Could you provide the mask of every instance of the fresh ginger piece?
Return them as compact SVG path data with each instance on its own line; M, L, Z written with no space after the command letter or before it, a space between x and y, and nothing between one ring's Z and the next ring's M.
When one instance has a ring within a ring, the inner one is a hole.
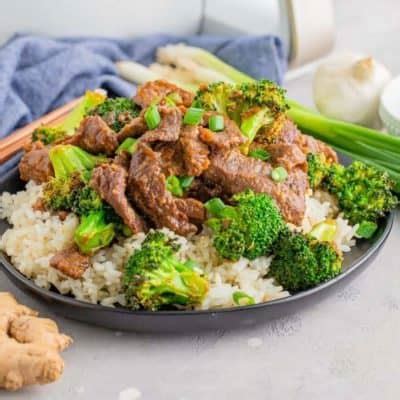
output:
M57 325L51 320L37 317L37 312L19 304L10 293L0 292L0 387L9 390L17 390L26 385L52 383L61 376L64 368L64 363L59 353L72 343L72 338L59 333Z

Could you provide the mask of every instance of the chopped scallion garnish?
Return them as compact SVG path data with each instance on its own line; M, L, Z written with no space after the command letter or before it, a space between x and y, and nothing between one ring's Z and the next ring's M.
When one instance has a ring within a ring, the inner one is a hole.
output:
M220 215L222 211L226 206L220 198L212 198L204 204L205 207L209 214L211 214L213 216L218 216Z
M120 144L116 151L117 154L120 154L124 151L129 152L127 153L132 154L136 151L137 145L137 139L132 138L128 137Z
M271 176L274 181L280 183L280 182L284 182L288 176L288 174L285 168L281 167L276 167L278 168L273 169L271 173Z
M234 301L236 305L243 306L255 304L255 301L253 297L249 295L244 292L240 291L235 291L232 296Z
M264 149L258 148L260 149L256 149L249 151L248 156L256 159L260 159L260 160L264 161L268 160L270 156L269 152Z
M210 118L208 123L209 129L215 132L222 131L224 128L224 119L222 115L212 115Z
M161 121L161 117L158 110L156 104L155 106L154 104L149 106L144 114L144 118L146 122L147 126L150 130L157 128Z
M196 125L200 123L203 115L204 110L200 108L199 108L192 107L188 108L184 116L183 122L187 125Z

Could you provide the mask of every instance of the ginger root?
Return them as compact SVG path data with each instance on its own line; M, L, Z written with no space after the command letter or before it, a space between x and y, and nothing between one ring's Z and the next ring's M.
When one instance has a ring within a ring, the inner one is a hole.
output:
M72 338L59 333L57 325L54 321L37 317L38 313L18 303L10 293L0 292L0 388L13 391L27 385L52 383L61 376L64 368L64 363L59 353L69 346L72 342Z

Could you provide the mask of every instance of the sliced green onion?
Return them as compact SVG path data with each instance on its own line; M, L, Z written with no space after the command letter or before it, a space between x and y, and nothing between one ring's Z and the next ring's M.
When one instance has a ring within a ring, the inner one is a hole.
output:
M376 223L368 221L364 221L362 222L361 222L356 232L356 234L358 237L367 239L371 238L377 229L378 227Z
M208 123L209 129L215 132L222 131L224 128L224 119L222 115L212 115L210 118Z
M336 234L337 228L336 222L332 220L328 220L330 221L324 221L315 225L312 230L311 229L310 235L314 237L318 240L321 241L332 242L334 239Z
M173 195L178 197L182 197L184 193L183 192L179 178L173 175L171 176L169 176L166 180L166 186L167 190L173 194Z
M284 182L288 176L288 174L285 168L281 167L276 167L278 168L273 169L271 173L271 175L272 179L276 182Z
M264 149L263 149L259 148L261 149L257 149L251 150L248 154L248 156L256 159L260 159L260 160L264 161L268 160L270 156L269 152Z
M220 198L212 198L204 204L205 207L209 214L213 215L214 216L219 216L223 210L226 206Z
M161 117L158 110L156 105L150 105L144 114L144 116L147 126L150 130L157 128L161 121Z
M168 100L174 102L174 104L179 104L183 102L182 98L178 92L173 92L169 94L166 97Z
M132 154L136 151L137 145L137 139L132 138L128 137L120 144L116 151L117 154L120 154L124 151L129 152L127 153Z
M171 99L167 96L165 99L165 104L169 107L175 107L176 105L176 103Z
M243 306L255 304L255 301L253 297L249 295L242 291L237 291L233 293L232 298L236 305Z
M204 110L200 108L191 107L189 108L188 108L186 112L183 120L184 124L189 125L196 125L200 123L203 115Z
M190 176L183 176L178 178L179 179L181 188L185 190L189 188L191 185L194 179L194 177Z

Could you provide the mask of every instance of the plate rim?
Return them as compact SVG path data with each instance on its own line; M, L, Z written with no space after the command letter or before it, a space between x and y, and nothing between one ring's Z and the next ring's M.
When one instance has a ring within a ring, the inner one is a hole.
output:
M392 229L395 215L395 211L390 211L384 218L386 221L386 225L379 238L372 246L349 266L349 268L342 272L336 277L328 281L309 289L282 298L250 305L229 307L203 310L161 310L157 311L139 310L131 310L126 308L105 306L100 304L95 304L76 299L41 287L37 285L29 278L24 275L13 265L4 251L0 249L0 264L7 274L12 276L31 290L39 294L44 297L82 309L83 308L100 312L111 312L130 315L151 316L178 316L211 315L236 312L241 312L258 309L278 306L287 303L291 303L309 296L328 288L341 281L360 267L372 256L378 251L387 239ZM17 167L14 167L0 178L0 187L15 174Z

